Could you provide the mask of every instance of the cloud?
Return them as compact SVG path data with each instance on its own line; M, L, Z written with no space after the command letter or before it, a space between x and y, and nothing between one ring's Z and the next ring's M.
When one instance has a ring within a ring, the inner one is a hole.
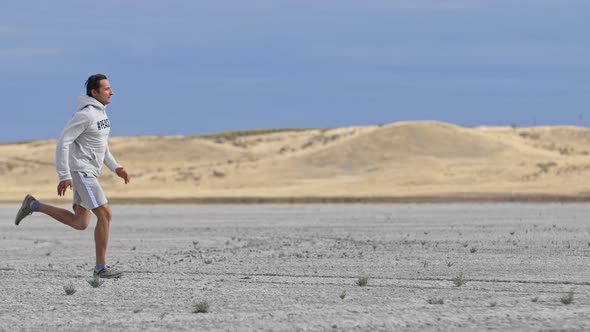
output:
M7 59L12 58L17 59L21 58L44 57L61 56L63 53L61 49L55 48L50 48L20 47L16 47L10 48L0 48L0 58Z
M2 47L0 50L0 73L37 73L57 70L56 62L63 62L63 50L59 48L47 47Z
M575 45L564 43L552 42L511 41L485 42L469 44L461 43L438 43L434 41L430 43L426 42L399 46L390 44L380 45L331 45L317 44L306 49L301 49L297 56L304 61L311 63L328 63L332 65L340 65L361 66L366 65L377 66L400 65L500 65L547 65L590 66L590 48L584 45Z
M21 26L13 25L0 25L0 38L9 38L26 37L31 36L35 34L35 30L33 29Z

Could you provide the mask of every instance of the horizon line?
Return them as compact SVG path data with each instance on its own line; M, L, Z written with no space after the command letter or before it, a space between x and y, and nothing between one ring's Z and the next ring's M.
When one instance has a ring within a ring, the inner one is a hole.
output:
M259 128L247 128L231 130L219 131L197 134L144 134L122 135L113 135L108 138L135 137L190 137L213 138L219 136L247 136L245 135L268 134L278 132L295 131L328 130L343 128L368 127L381 127L390 126L398 124L412 124L437 123L466 128L510 128L514 129L525 128L575 128L588 129L585 125L563 124L555 124L549 125L545 124L525 125L521 126L516 124L504 125L491 125L487 124L471 125L462 125L439 120L403 120L383 124L363 125L353 125L334 127L291 127ZM56 140L60 137L56 137L31 139L27 140L7 141L0 141L0 145L8 145L12 144L16 145L42 141Z

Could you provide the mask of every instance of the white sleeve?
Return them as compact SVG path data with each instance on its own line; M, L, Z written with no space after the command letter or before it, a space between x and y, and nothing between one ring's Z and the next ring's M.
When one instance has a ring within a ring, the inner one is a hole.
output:
M116 172L116 169L120 167L122 167L122 165L118 164L114 157L113 156L110 152L108 145L107 146L107 147L104 159L104 163L112 172Z
M71 179L69 164L69 150L70 146L88 127L90 123L89 118L84 113L76 112L67 124L62 133L56 147L56 159L55 163L60 182L61 181Z

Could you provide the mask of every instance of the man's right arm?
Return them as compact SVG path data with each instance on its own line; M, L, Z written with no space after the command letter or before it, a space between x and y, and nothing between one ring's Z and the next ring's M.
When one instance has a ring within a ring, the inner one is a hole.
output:
M69 165L69 149L71 144L82 134L89 124L89 118L82 112L76 112L65 127L57 144L56 149L56 167L60 183L66 180L71 180L71 177Z

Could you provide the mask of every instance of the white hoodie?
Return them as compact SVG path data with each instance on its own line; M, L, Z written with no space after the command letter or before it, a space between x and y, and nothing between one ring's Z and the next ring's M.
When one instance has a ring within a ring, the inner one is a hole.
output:
M110 131L110 123L105 110L106 106L94 98L82 94L79 98L77 110L72 117L64 129L57 144L56 151L56 166L60 181L71 179L71 171L79 171L94 175L96 178L100 175L103 164L113 171L122 166L118 164L110 152L108 146L108 138Z

